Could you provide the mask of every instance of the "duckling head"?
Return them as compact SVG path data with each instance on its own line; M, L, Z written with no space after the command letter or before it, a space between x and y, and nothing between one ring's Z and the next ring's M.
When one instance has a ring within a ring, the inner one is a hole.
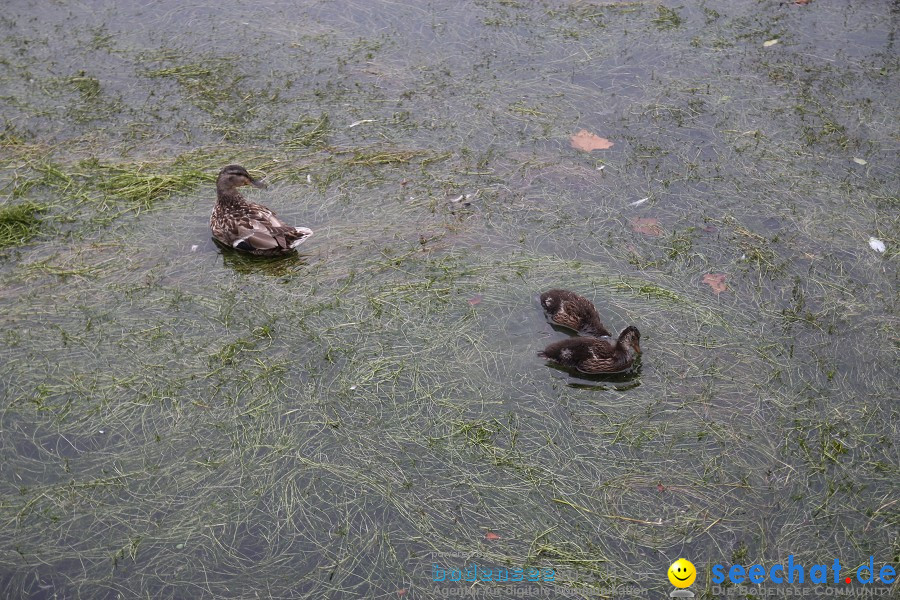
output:
M629 326L621 332L618 339L618 345L625 348L627 350L631 350L636 355L641 353L639 342L640 342L640 332L635 326Z
M217 188L227 190L242 186L250 185L262 189L266 189L267 185L262 181L252 178L245 168L239 165L228 165L221 170L217 179Z
M555 314L560 309L561 303L561 297L556 293L559 290L552 290L541 294L540 299L541 306L549 314Z

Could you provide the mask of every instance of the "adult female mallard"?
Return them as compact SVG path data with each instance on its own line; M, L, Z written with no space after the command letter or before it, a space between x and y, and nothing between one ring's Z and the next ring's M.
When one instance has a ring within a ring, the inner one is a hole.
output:
M250 185L266 190L266 184L251 177L244 167L237 165L228 165L221 170L216 181L217 202L210 218L210 227L214 239L223 244L238 250L257 255L277 255L291 252L314 233L311 229L304 227L295 227L284 225L271 210L261 205L247 201L237 188Z
M586 374L613 373L629 369L641 351L639 344L640 334L637 328L630 326L622 331L615 343L610 339L583 337L574 337L551 344L538 354L539 357L551 360L567 368L574 368Z
M540 295L540 302L547 318L551 323L576 331L584 335L599 337L608 337L612 335L605 327L601 321L596 309L590 301L574 292L560 289L552 289Z

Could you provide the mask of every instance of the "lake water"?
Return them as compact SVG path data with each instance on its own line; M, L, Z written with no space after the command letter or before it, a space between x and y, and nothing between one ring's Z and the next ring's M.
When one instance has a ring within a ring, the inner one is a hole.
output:
M877 566L898 561L897 247L898 243L898 8L896 2L617 2L550 0L219 2L10 2L0 17L0 184L0 324L0 596L7 598L433 598L498 592L498 583L434 582L434 568L538 569L553 573L516 597L651 598L670 593L666 569L681 556L697 565L696 596L710 598L712 565L842 562L848 574L873 556ZM558 286L591 298L610 329L640 328L643 356L633 373L604 377L580 376L547 365L535 353L567 335L546 323L534 296ZM298 255L272 261L221 250L209 238L217 170L235 162L271 183L271 190L246 192L291 223L316 230ZM581 129L614 144L606 150L578 151L570 142Z

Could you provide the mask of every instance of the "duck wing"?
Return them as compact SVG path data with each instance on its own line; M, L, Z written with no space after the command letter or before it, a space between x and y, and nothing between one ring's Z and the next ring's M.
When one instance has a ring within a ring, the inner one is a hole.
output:
M614 342L603 339L592 341L587 350L587 357L580 361L576 366L577 370L589 374L593 374L609 372L616 372L622 370L627 367L624 351L623 353Z
M589 351L592 356L600 358L611 356L615 353L617 349L616 342L610 338L601 338L599 339L592 339L589 347Z
M277 225L267 222L251 220L236 223L236 231L231 246L237 249L251 252L284 251L296 248L313 234L312 230L304 227L297 227Z
M284 225L273 211L261 205L253 203L243 203L237 206L227 206L217 205L211 217L210 225L214 236L220 241L236 249L248 252L263 254L288 252L298 246L312 235L312 230L304 227L296 227Z

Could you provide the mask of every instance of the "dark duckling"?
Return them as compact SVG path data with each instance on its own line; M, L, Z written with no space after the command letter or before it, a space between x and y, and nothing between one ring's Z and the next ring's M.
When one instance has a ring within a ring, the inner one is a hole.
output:
M614 373L628 369L641 352L639 344L640 334L637 328L630 326L622 331L615 343L611 339L603 339L584 337L569 338L549 345L543 351L538 353L539 357L551 360L565 367L572 368L587 374Z
M576 293L560 289L553 289L541 294L540 299L541 305L548 320L555 324L578 332L584 335L599 337L611 337L611 333L607 330L601 321L596 309L590 301Z
M279 255L291 252L314 233L311 229L304 227L294 227L283 224L270 209L246 200L237 188L250 185L266 190L266 184L252 178L243 166L229 165L221 170L216 181L217 202L210 218L210 226L213 237L219 242L235 249L256 255Z

